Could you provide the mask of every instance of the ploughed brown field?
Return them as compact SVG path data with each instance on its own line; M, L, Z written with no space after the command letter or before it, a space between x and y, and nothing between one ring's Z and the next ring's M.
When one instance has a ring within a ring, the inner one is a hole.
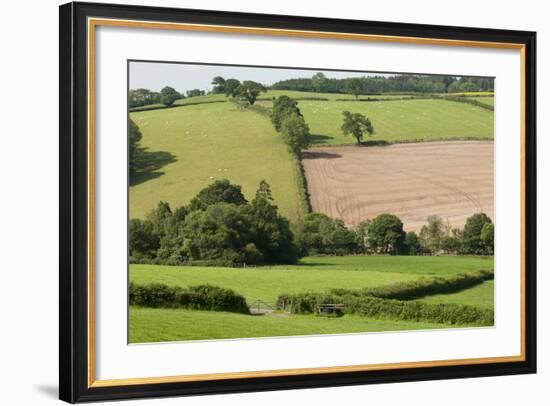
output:
M484 212L494 220L493 191L493 172L494 162L492 141L450 141L401 144L385 146L351 146L310 148L302 154L313 210L344 220L347 226L355 227L360 222L383 213L393 213L402 219L406 231L419 231L429 215L438 215L453 227L463 227L467 218L475 213Z

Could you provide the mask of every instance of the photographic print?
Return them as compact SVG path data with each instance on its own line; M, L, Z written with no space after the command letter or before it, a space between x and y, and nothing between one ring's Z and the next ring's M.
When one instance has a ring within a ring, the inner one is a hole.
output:
M129 343L139 343L486 327L494 326L494 78L449 75L225 65L136 60L128 62L128 171Z

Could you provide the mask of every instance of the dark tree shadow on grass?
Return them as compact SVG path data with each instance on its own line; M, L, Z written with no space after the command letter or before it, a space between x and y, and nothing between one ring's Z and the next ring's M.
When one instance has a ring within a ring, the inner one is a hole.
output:
M163 151L149 151L143 148L139 152L133 163L133 170L130 171L130 186L134 186L150 180L158 178L165 173L159 170L169 164L176 162L177 160L175 156L169 152Z
M326 135L316 134L310 134L309 138L311 142L312 145L319 144L327 144L329 140L333 139L332 138L332 137Z

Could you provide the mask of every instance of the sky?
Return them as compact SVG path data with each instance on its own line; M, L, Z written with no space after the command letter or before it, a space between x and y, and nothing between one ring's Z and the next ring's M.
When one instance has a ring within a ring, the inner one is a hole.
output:
M252 80L267 85L271 85L279 81L292 78L300 78L311 77L317 72L323 72L328 78L342 78L381 75L367 72L351 72L315 70L246 67L173 63L151 62L130 62L129 89L145 88L154 91L159 91L165 86L170 86L182 93L188 90L195 89L208 90L212 88L211 82L213 77L220 76L226 78L234 78L240 80Z

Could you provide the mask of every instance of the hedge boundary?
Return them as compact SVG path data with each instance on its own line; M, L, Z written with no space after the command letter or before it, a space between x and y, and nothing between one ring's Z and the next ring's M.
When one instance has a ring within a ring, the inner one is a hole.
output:
M445 303L439 304L431 304L416 299L437 294L454 293L480 284L485 281L494 279L494 271L485 271L463 274L448 278L436 278L396 284L374 288L354 290L338 289L333 289L327 293L316 293L284 294L279 296L277 300L277 308L299 314L312 314L318 312L319 305L326 303L339 303L344 305L343 313L379 318L422 321L455 325L460 324L487 326L494 324L494 308L483 308L467 305Z
M249 309L244 297L236 293L232 290L210 285L201 285L188 287L186 288L170 286L164 284L156 283L145 285L141 285L130 283L129 294L129 301L130 305L157 308L181 308L197 310L218 311L224 311L245 314L250 314Z
M430 278L424 278L414 281L397 283L379 287L358 290L332 289L329 293L341 296L349 295L358 297L361 296L371 296L386 299L409 300L413 300L438 294L447 294L454 293L471 288L488 280L494 280L494 271L490 270L481 270L476 272L459 274L455 276L444 278L440 277Z
M212 101L192 102L181 104L175 104L171 106L157 105L145 106L141 106L128 109L129 112L139 112L164 109L169 109L181 107L185 107L189 106L205 104L222 103L226 103L228 100L214 100Z

